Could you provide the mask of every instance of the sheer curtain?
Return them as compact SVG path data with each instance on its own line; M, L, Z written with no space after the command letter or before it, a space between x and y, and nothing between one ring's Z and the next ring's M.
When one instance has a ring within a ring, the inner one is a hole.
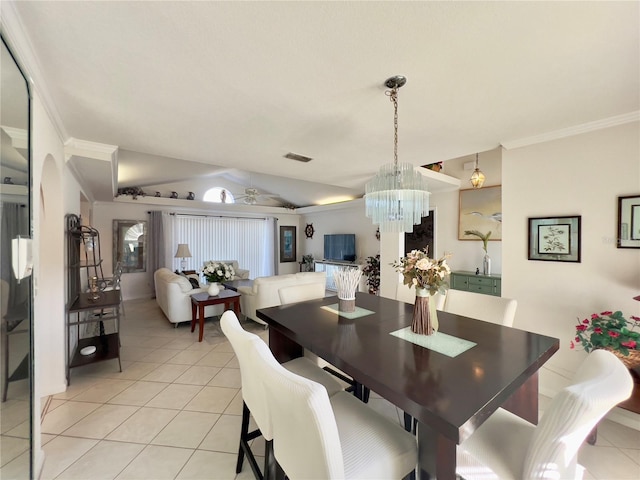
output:
M169 247L175 251L179 243L187 243L193 257L187 259L187 270L200 270L207 260L237 260L239 267L250 271L250 278L255 278L261 276L269 276L274 274L275 250L274 236L275 228L275 219L271 218L258 219L252 218L218 217L183 215L176 215L173 219L174 224L172 229L173 237ZM171 264L174 270L179 268L181 259L173 259Z

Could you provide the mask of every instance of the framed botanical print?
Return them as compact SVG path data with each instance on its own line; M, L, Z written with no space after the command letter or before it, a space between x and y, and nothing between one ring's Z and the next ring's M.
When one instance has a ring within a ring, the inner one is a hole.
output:
M546 261L581 262L581 216L563 216L557 217L528 218L528 259Z
M640 248L640 195L626 196L618 197L618 220L617 243L617 248Z
M280 226L280 263L291 262L296 262L296 226Z

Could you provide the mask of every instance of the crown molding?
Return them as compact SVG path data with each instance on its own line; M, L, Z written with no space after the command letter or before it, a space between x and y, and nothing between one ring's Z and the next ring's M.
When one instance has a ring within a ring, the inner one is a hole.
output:
M16 2L4 0L0 2L0 31L9 45L21 68L27 77L32 91L36 91L61 141L65 141L69 136L49 91L37 57L15 6Z
M12 147L17 148L28 148L28 133L26 129L17 128L5 126L1 126L2 130L9 136L12 142Z
M539 135L508 141L501 142L502 147L508 150L555 140L573 136L629 123L640 121L640 110L628 113L603 119L550 132Z
M100 160L109 161L113 161L117 154L119 146L117 146L82 140L71 137L64 144L65 157L69 157L75 155Z

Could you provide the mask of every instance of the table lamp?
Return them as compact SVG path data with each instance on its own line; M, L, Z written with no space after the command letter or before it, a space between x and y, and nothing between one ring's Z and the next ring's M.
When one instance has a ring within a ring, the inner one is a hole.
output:
M178 244L178 247L175 256L175 258L182 258L181 263L181 269L183 272L186 268L186 264L187 264L186 258L191 258L192 256L188 246L188 244Z

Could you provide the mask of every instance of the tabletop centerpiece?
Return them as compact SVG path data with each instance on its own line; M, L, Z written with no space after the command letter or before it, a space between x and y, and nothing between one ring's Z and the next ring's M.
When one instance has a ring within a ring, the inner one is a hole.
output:
M576 336L569 346L574 350L579 343L587 353L595 349L607 349L615 355L629 368L635 368L640 365L640 331L635 330L640 324L640 317L630 316L628 321L620 311L605 311L600 313L594 313L588 318L583 319L576 327Z
M361 278L362 272L359 268L353 268L343 267L334 271L333 275L336 287L337 287L337 294L339 302L339 311L351 313L355 311L355 303L356 293Z
M209 284L208 290L207 290L210 296L215 296L219 294L220 288L219 283L225 281L231 281L235 275L235 271L232 265L219 262L207 261L204 266L202 272Z
M362 272L366 277L366 282L368 289L368 293L374 295L378 295L379 291L380 283L380 253L375 256L370 256L366 258L366 262L362 268Z
M403 284L414 287L416 292L411 329L413 333L425 335L432 335L438 330L438 322L435 301L433 296L437 293L445 294L448 287L448 277L451 272L446 260L451 255L445 255L439 259L433 259L428 257L428 248L421 250L413 250L392 265L396 270L403 275Z

